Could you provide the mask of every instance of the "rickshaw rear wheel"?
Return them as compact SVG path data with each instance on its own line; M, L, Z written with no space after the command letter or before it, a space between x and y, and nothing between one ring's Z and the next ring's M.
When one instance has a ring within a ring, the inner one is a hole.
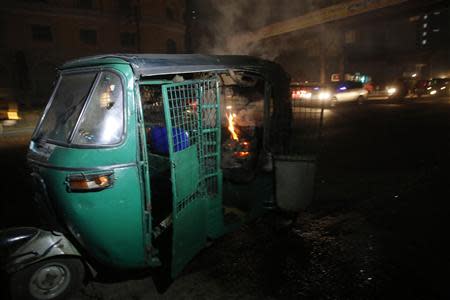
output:
M55 257L31 265L11 275L10 280L10 292L12 300L18 299L35 300L56 300L67 299L69 296L80 288L85 274L84 266L81 260L76 258Z

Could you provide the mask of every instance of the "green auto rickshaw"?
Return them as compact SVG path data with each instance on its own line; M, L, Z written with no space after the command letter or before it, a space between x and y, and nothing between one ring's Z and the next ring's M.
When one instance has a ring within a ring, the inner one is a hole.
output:
M43 223L37 228L11 228L0 232L1 267L8 277L11 296L16 299L64 299L85 280L113 270L117 272L151 270L158 276L176 277L187 263L208 243L241 224L276 206L276 177L272 161L273 155L286 153L289 142L291 115L289 77L278 64L247 56L233 56L132 54L118 54L82 58L65 63L60 69L53 93L32 137L27 158L31 171L34 195L33 203L37 206Z

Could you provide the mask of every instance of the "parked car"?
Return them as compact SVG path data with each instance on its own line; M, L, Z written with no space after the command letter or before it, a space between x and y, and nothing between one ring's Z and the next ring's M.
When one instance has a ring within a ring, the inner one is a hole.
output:
M359 82L351 81L341 81L339 82L332 83L329 85L330 101L330 105L334 106L339 103L355 101L359 103L363 102L367 99L368 95L368 91L364 88L363 83Z
M450 94L450 79L448 78L434 78L429 81L427 88L427 92L431 95L436 96L445 96Z

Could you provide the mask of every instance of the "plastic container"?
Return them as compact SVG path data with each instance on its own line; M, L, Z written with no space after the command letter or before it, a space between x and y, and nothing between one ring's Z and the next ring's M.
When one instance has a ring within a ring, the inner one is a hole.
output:
M150 136L150 144L153 152L163 154L169 154L169 147L168 142L167 131L165 127L155 126L150 129L149 138ZM189 136L187 132L180 128L172 128L173 141L174 147L174 151L177 152L190 147Z
M313 199L314 193L314 180L316 169L316 160L315 156L288 155L274 156L275 186L275 194L277 206L287 211L300 211L306 209Z

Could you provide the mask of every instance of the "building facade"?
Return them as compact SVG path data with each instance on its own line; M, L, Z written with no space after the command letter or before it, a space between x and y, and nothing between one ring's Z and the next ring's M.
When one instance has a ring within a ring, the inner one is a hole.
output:
M57 66L67 60L78 57L106 53L184 53L185 27L184 22L185 0L15 0L3 4L0 8L0 95L15 93L14 97L23 102L41 103L45 102L54 79Z
M300 1L278 0L261 0L235 1L221 9L219 5L205 7L204 2L220 3L220 0L190 0L196 5L189 11L193 13L190 19L195 34L192 43L194 51L217 53L249 54L277 61L289 72L295 81L326 82L337 78L362 77L366 80L372 79L377 85L382 86L398 78L414 74L422 79L445 76L450 77L450 34L449 0L308 0Z
M293 46L281 50L276 60L283 64L291 75L299 80L318 81L329 81L332 74L339 74L341 79L352 75L361 74L367 75L378 85L385 85L400 77L415 76L422 79L428 79L436 77L450 77L450 16L448 2L438 0L427 2L413 1L381 9L377 9L357 16L348 17L335 22L325 23L317 27L298 31L268 39L265 44L281 45L286 44Z

